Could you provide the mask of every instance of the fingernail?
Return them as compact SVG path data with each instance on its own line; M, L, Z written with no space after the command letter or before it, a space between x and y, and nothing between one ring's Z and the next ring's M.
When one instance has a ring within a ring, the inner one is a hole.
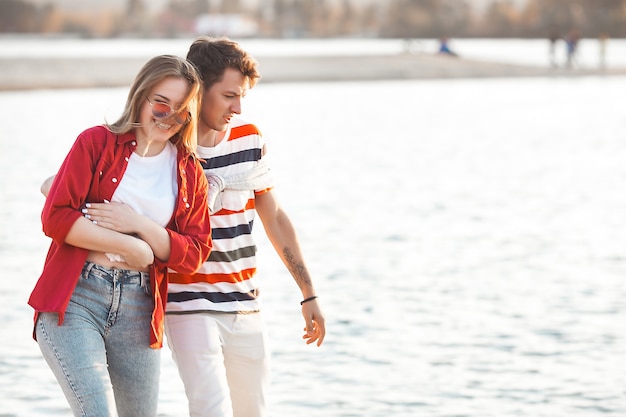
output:
M85 207L90 208L91 206L91 204L90 203L86 203L85 206Z
M82 209L81 212L83 213L87 213L88 212L87 209Z

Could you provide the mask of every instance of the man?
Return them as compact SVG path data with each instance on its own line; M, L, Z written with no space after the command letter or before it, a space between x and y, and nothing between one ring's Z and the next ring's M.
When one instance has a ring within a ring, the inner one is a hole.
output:
M212 206L211 220L213 247L209 258L197 274L189 275L174 273L170 275L166 321L166 336L185 387L191 416L214 417L257 417L266 415L266 399L269 383L267 336L259 302L259 280L256 274L256 247L251 233L256 212L270 241L302 292L302 312L305 322L305 333L303 337L307 344L315 343L320 347L325 337L325 319L318 304L315 290L303 258L294 227L272 191L272 182L265 155L265 142L256 127L235 117L241 113L241 102L248 89L253 87L260 76L253 58L230 39L201 37L191 45L186 58L197 67L204 84L204 92L198 124L198 152L210 184L209 196Z

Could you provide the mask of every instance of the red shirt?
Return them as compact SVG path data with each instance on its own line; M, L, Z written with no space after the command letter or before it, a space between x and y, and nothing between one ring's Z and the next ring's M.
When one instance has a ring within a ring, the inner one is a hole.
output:
M52 239L42 273L31 294L29 304L36 310L35 319L39 312L56 312L59 316L59 325L63 322L64 314L88 255L88 250L64 243L66 236L74 223L82 215L81 210L85 203L111 201L113 194L124 174L129 159L136 146L134 133L119 135L113 133L103 126L95 126L81 133L66 157L48 194L41 216L44 233ZM167 268L190 274L196 272L208 257L212 246L207 199L208 187L207 181L199 162L179 147L177 159L178 183L178 193L173 216L166 228L170 238L171 253L167 263L155 258L154 264L150 266L151 285L154 302L151 331L150 347L162 348L164 311L167 300Z

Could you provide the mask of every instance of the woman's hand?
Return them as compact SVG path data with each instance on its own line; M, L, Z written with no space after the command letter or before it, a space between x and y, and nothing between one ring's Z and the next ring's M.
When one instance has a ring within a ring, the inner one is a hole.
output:
M138 232L137 227L143 217L135 212L131 207L122 203L117 203L87 203L82 210L83 216L99 226L122 233L129 234L133 234Z
M158 224L146 216L138 213L131 207L123 203L109 202L103 203L87 203L82 210L83 216L94 224L113 231L137 237L147 243L151 249L152 255L165 262L168 260L171 253L170 238L166 228Z

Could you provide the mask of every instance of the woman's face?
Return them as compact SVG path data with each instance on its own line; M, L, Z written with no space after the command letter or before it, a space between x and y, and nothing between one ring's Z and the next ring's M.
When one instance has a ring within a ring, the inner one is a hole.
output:
M171 77L165 79L155 86L143 100L139 118L140 126L136 132L138 142L146 141L150 143L156 142L160 142L164 143L181 130L183 125L188 119L189 113L186 108L181 108L188 92L189 86L187 82L182 78Z

